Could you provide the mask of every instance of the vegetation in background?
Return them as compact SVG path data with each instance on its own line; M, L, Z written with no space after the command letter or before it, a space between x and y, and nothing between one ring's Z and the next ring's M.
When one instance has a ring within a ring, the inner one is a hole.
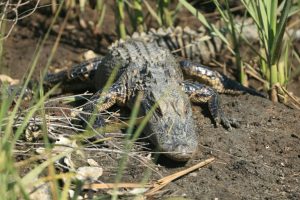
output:
M117 31L119 37L124 39L129 30L125 29L125 24L126 16L128 16L131 24L132 31L144 32L148 29L145 26L145 19L146 15L143 12L148 11L151 16L155 19L160 26L169 27L173 27L174 18L177 12L180 7L176 7L173 11L170 8L171 0L157 0L156 4L156 8L153 8L147 1L139 0L128 1L120 0L115 0L116 4L116 8L115 12Z
M290 71L291 67L288 58L290 54L288 49L291 49L291 42L287 42L288 37L284 37L285 30L288 19L288 17L295 13L295 10L291 10L293 1L282 1L280 5L278 1L268 0L260 1L262 0L243 0L242 2L246 10L245 14L249 13L252 18L253 18L259 34L260 50L255 50L251 45L250 47L260 59L260 73L264 80L265 85L264 86L266 91L269 91L271 101L277 102L279 96L281 101L285 101L285 92L283 92L290 78ZM229 9L228 0L225 0L225 10L221 5L219 1L213 0L220 14L221 18L224 22L232 42L232 52L236 59L236 64L240 70L240 82L245 85L247 85L247 76L244 69L243 59L240 55L239 49L240 47L240 41L248 40L241 35L241 30L234 23L232 14ZM230 43L227 38L211 25L207 23L205 17L194 8L186 0L178 0L194 15L214 34L222 39L226 44L230 46Z
M131 23L133 27L133 29L139 32L143 32L144 30L144 18L142 4L143 3L142 0L136 0L132 2L132 5L133 15L129 14L131 13L130 7L128 5L130 4L126 4L127 12L130 18Z
M173 22L171 12L169 9L169 8L171 1L169 0L157 0L157 10L159 17L160 21L159 22L160 25L163 25L167 27L171 27L173 26Z
M96 24L95 30L100 30L101 27L103 23L106 12L106 9L107 7L104 0L97 0L96 4L96 8L99 18L98 16L98 20Z
M39 177L44 170L48 168L49 176L54 177L56 176L54 169L53 163L67 154L69 152L64 152L58 155L50 157L49 159L34 167L27 173L21 177L19 173L20 167L30 164L30 160L39 160L33 157L22 162L16 162L14 158L14 154L18 141L23 135L29 123L29 120L38 113L40 113L39 110L44 110L43 105L46 100L57 87L52 88L52 89L44 95L41 88L37 89L35 94L41 93L39 97L35 95L29 104L29 108L22 112L22 108L21 105L26 95L26 89L32 77L32 75L39 60L41 51L53 25L57 18L62 6L59 7L47 32L44 38L39 45L33 57L32 63L30 65L28 73L24 77L24 83L17 95L17 90L13 91L13 93L9 93L7 88L8 86L4 84L1 85L0 119L0 181L1 185L0 190L0 196L9 199L30 199L26 186L38 183ZM52 193L54 198L56 193L65 195L69 188L66 188L60 193L57 187L52 187ZM49 142L48 144L47 134L44 134L45 147L49 149ZM15 123L20 117L22 121L16 128ZM50 182L54 186L56 185L56 179L52 179ZM53 52L52 50L50 57L52 57ZM46 128L46 123L42 125ZM53 48L55 51L55 44ZM45 115L39 115L43 117ZM65 178L70 179L67 176Z
M4 65L3 66L3 62L2 58L3 60L4 50L4 40L2 38L4 37L6 28L6 22L2 20L0 20L0 73L3 73L3 69Z
M291 11L292 1L282 1L280 8L277 0L266 0L262 1L258 0L253 1L247 0L243 0L243 5L244 3L246 9L254 20L258 30L260 39L260 43L261 47L260 54L261 71L268 84L265 86L268 91L270 91L270 96L271 100L277 102L278 100L278 94L283 95L283 92L277 89L276 85L285 86L289 79L290 64L287 62L281 62L283 57L287 61L289 53L287 52L289 48L284 38L285 29L289 15Z
M179 0L179 3L195 16L202 24L211 34L211 35L219 37L227 46L232 53L234 53L234 51L232 49L229 41L223 33L213 24L209 22L208 21L205 16L189 3L185 0Z
M117 29L117 32L120 38L125 39L126 37L125 20L124 6L125 6L124 0L116 0L116 9L115 13Z
M228 0L225 0L225 9L223 8L217 0L213 0L214 4L216 5L217 9L225 23L225 25L228 31L231 38L232 43L232 47L234 54L235 58L235 62L239 70L239 80L242 84L243 85L248 86L248 82L247 75L245 71L245 67L242 59L240 54L241 36L240 30L236 30L234 19L234 17L230 9Z

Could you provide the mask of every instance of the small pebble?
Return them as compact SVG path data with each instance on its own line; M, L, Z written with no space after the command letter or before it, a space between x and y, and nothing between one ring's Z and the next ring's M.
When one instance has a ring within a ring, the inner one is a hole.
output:
M103 173L103 169L100 167L90 166L86 166L84 167L80 167L77 169L76 178L83 181L85 180L96 181Z

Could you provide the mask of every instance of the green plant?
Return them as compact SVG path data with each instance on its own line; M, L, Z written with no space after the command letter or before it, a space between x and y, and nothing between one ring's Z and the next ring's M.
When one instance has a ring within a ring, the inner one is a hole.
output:
M171 27L173 26L173 22L171 12L169 9L169 6L171 2L170 0L157 0L157 12L159 16L160 22L159 20L159 24L162 26L163 25L167 27Z
M296 13L296 9L292 9L292 1L287 0L283 1L279 4L278 1L266 0L261 1L259 0L243 0L242 2L250 16L253 18L259 34L260 50L258 51L251 46L249 47L260 57L260 70L263 77L266 81L264 81L265 85L265 89L269 91L271 100L277 102L279 96L284 99L284 95L281 88L286 86L290 76L289 50L292 43L287 41L288 37L284 37L285 28L287 23L288 17ZM204 26L208 29L210 33L222 39L222 41L226 43L235 57L237 66L238 66L240 73L240 82L245 85L247 85L247 77L245 70L243 59L240 54L239 49L242 40L249 44L246 37L245 39L241 33L243 31L235 25L232 14L230 10L228 0L224 0L225 6L225 10L221 5L219 0L213 0L213 1L217 8L228 32L232 42L232 48L226 37L213 25L208 23L205 17L190 4L185 0L179 0L179 2L201 21Z
M190 12L206 27L213 36L216 36L220 38L227 46L232 53L234 53L234 52L231 48L230 43L223 33L213 24L209 23L204 15L195 8L189 3L185 0L179 0L179 3L182 5Z
M283 95L281 91L275 86L279 84L281 87L285 87L289 77L290 66L288 62L280 62L282 57L287 57L283 60L287 60L288 52L287 54L288 48L283 47L288 43L282 42L285 40L284 35L286 24L291 11L292 1L287 0L282 2L280 7L277 0L266 0L262 1L258 0L253 1L249 0L243 0L243 5L244 3L246 9L254 20L257 27L259 33L261 49L260 54L261 71L264 77L267 81L265 87L270 93L270 97L272 101L277 102L278 100L278 94Z
M131 21L132 21L133 26L134 30L137 30L139 32L143 32L144 30L144 19L142 7L142 0L134 0L133 3L134 16L133 17ZM130 13L129 11L128 14Z
M5 35L6 25L5 27L6 23L4 20L0 20L0 73L3 73L3 62L2 58L3 60L4 50L4 39L3 39Z
M45 94L44 95L42 87L36 89L35 94L40 93L40 96L36 94L29 104L31 106L25 110L22 110L21 104L24 100L24 95L26 94L26 90L40 57L43 46L49 35L51 29L58 16L63 4L60 5L46 34L43 39L39 44L37 49L33 56L33 60L25 77L24 83L19 94L17 96L17 89L11 94L6 93L9 86L2 85L1 90L0 119L0 183L1 181L0 193L1 197L5 197L7 199L30 199L27 189L27 185L35 185L39 181L39 176L44 169L48 167L50 176L54 177L55 173L53 169L53 162L59 159L69 152L65 152L56 156L52 156L46 161L34 167L22 177L19 173L19 168L21 165L14 160L14 153L17 142L23 134L29 122L29 120L41 110L44 111L44 102L57 87L55 87ZM15 126L15 121L21 116L22 118L21 123L17 126ZM45 146L49 148L46 134L44 134ZM56 48L55 44L51 53L50 58L51 60ZM43 130L45 131L46 125L46 121L44 118ZM58 190L53 190L53 195L56 194ZM65 195L68 188L63 191L63 195ZM55 179L49 182L55 182ZM50 62L49 60L47 66Z
M101 25L102 27L103 22L106 12L106 5L104 1L105 0L97 0L96 9L98 13L99 17L95 27L96 29L100 29Z
M217 8L219 13L220 13L230 37L231 37L232 44L232 48L234 53L235 58L235 62L239 70L239 81L244 85L248 85L247 75L245 71L245 67L240 54L241 36L241 32L237 29L233 18L234 18L230 9L228 0L225 0L225 9L220 5L219 1L215 0L213 0L213 1Z
M124 0L116 0L116 9L115 13L116 19L117 28L117 32L120 38L125 39L126 35L125 22L124 3Z
M127 14L129 17L133 31L143 32L145 29L145 17L148 14L144 14L145 10L143 7L144 6L150 14L157 22L159 26L172 27L174 19L178 11L182 7L179 3L174 10L170 10L170 6L171 0L157 0L155 5L156 9L152 8L148 1L136 0L130 1L132 2L121 0L116 0L116 9L115 14L116 18L117 30L119 37L124 39L126 36L126 31L131 29L125 29L125 18L126 18L125 14Z

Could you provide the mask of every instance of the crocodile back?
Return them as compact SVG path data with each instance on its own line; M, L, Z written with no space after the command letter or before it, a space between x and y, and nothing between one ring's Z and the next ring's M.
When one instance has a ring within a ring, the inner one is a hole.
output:
M153 82L154 79L167 79L164 81L169 81L173 80L178 82L182 82L183 78L182 72L178 66L176 60L169 50L161 48L157 44L153 42L145 43L144 41L136 39L130 39L125 42L119 42L118 45L114 46L110 51L103 59L101 65L99 65L96 73L94 79L94 83L96 90L104 87L110 77L114 76L114 82L122 76L127 80L130 87L137 82L144 80L148 83ZM158 82L162 82L164 80L157 80Z
M96 72L95 81L96 88L102 88L110 75L115 69L116 73L115 83L120 89L121 93L126 94L126 105L131 109L136 100L138 93L142 93L140 115L145 116L150 113L151 116L143 132L149 138L159 151L168 152L166 155L178 160L186 160L190 158L192 153L197 149L197 137L194 126L191 105L187 95L183 92L181 84L183 80L183 75L176 60L169 50L160 47L155 43L148 43L138 40L128 40L115 46L104 59Z
M105 56L104 60L101 58L96 58L85 62L75 66L72 69L53 74L47 74L44 81L49 85L54 85L60 82L68 83L72 84L71 80L82 80L89 79L87 80L95 79L94 84L97 89L104 87L112 73L114 69L120 68L127 68L127 65L131 59L137 57L138 55L136 50L140 50L141 55L150 55L155 57L156 50L160 49L159 47L166 49L173 54L193 60L209 65L213 60L217 60L218 55L223 55L223 51L226 49L223 42L218 37L209 36L209 33L202 26L197 30L193 30L188 27L183 28L179 27L175 28L169 28L165 29L161 28L156 30L152 28L149 32L135 33L131 36L127 36L129 41L124 46L120 45L125 41L119 40L111 45L109 53ZM140 49L130 48L130 41L142 41L151 45L145 45L151 48L150 54L143 51L143 48ZM117 70L118 72L115 76L115 81L123 71ZM126 46L128 46L130 53L126 52ZM150 44L155 42L157 46ZM98 75L94 76L96 72Z

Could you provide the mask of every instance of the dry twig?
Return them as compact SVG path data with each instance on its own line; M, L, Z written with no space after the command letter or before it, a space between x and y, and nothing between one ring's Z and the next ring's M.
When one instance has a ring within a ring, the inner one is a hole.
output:
M173 174L163 178L157 181L153 184L152 189L145 194L147 196L152 196L158 191L174 180L179 178L189 173L206 165L214 161L215 158L210 158L208 159L203 161L191 167Z
M276 84L275 87L285 93L292 101L291 103L298 109L300 109L300 99L291 93L285 88L278 84Z
M7 38L11 33L13 29L19 20L29 16L33 14L36 10L37 9L39 4L40 4L40 0L37 0L33 8L28 11L25 11L29 13L19 13L19 10L21 7L26 5L34 1L26 0L28 1L20 0L16 3L12 3L15 1L9 0L4 1L6 2L1 2L0 5L0 9L3 8L0 12L0 30L2 30L2 28L5 22L12 22L12 25L11 23L10 27L5 35L1 35L0 33L0 40L3 40ZM7 15L11 15L13 12L13 16L12 18L8 18Z
M146 184L138 183L101 183L87 184L82 187L85 189L91 189L95 190L102 189L123 188L152 188L144 195L148 196L152 196L160 190L171 182L189 173L206 165L214 161L215 158L210 158L208 159L203 161L193 166L186 169L165 177L159 180L152 184L150 183Z

